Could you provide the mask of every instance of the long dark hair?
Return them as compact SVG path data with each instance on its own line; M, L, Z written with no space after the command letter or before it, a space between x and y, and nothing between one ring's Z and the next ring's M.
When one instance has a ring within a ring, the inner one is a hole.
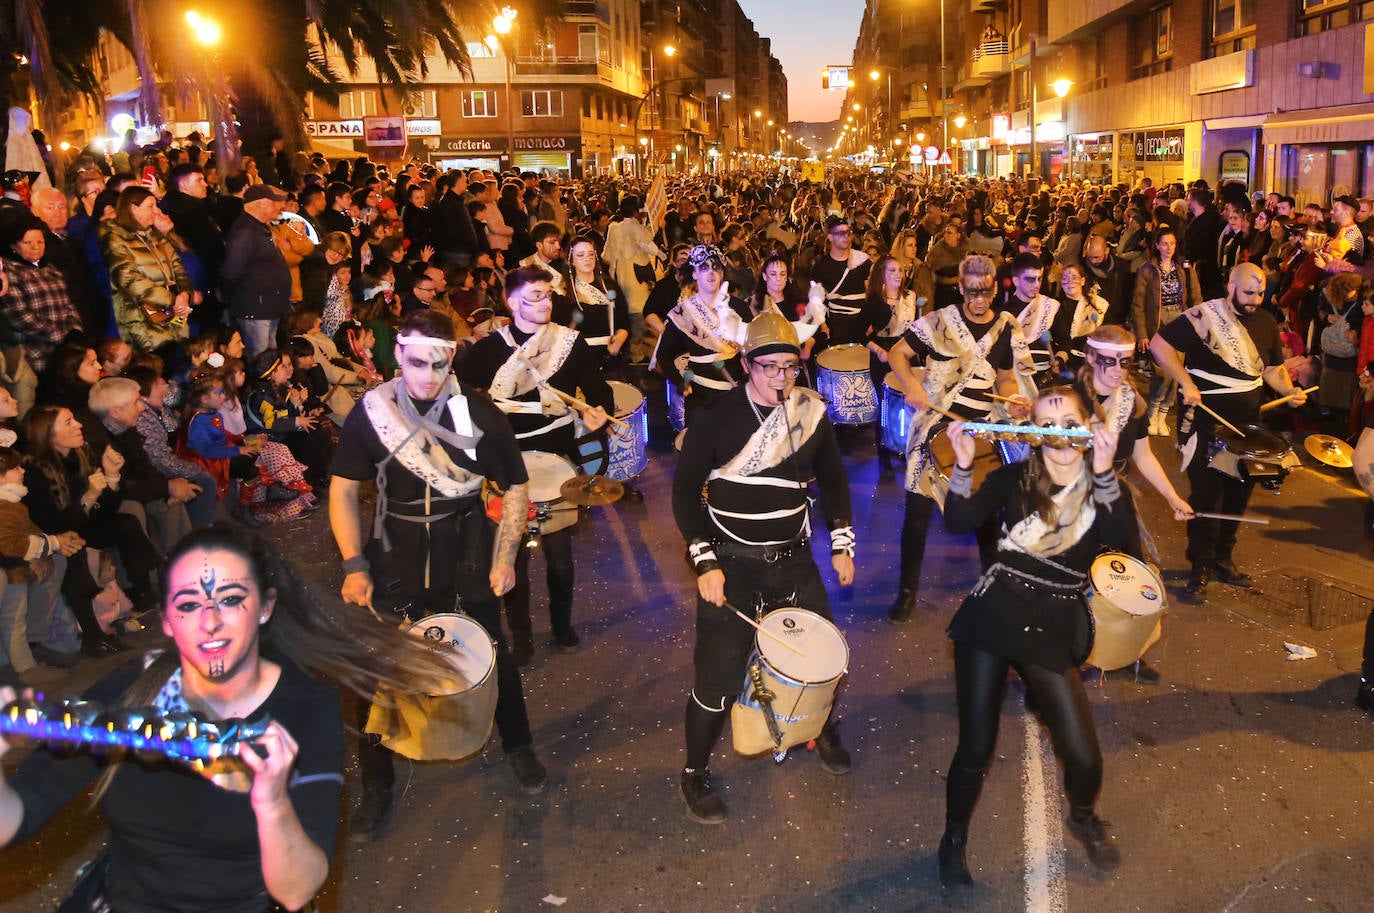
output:
M430 651L420 641L362 607L345 604L333 597L322 598L283 560L277 549L257 534L221 523L190 532L171 549L158 574L164 601L169 593L168 571L182 557L195 550L223 550L243 558L261 595L275 590L276 602L271 619L261 628L260 653L270 659L286 661L368 699L385 702L387 694L443 693L452 689L455 670L441 654ZM163 641L156 655L121 699L125 706L149 706L182 660L170 639ZM117 766L113 765L101 777L92 801L97 802L109 785ZM167 612L166 602L158 612Z
M1057 527L1058 511L1052 495L1053 483L1045 470L1041 447L1034 447L1027 461L1027 470L1023 478L1023 490L1034 510L1049 528ZM1072 400L1077 406L1086 423L1092 414L1075 388L1062 384L1041 389L1036 401L1051 396L1061 396Z

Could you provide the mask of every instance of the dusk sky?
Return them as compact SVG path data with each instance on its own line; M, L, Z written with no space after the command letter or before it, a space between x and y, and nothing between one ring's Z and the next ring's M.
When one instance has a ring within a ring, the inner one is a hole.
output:
M741 8L752 20L759 35L771 39L773 53L781 63L789 87L789 120L794 121L829 121L837 118L843 95L843 90L826 91L821 89L821 72L826 66L850 63L865 5L864 0L740 0Z

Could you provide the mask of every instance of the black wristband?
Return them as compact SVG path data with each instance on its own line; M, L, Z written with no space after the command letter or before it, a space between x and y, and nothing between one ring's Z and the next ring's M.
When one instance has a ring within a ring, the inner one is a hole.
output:
M370 568L370 563L362 553L342 561L342 568L346 576L355 573L366 573Z

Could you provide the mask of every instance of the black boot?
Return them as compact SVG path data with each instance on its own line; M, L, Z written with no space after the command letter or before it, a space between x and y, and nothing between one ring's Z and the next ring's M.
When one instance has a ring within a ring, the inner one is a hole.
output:
M816 740L816 749L820 764L825 771L834 775L848 774L852 768L851 755L841 742L838 732L838 723L833 721L827 723Z
M1106 830L1108 823L1089 810L1085 817L1080 811L1075 811L1065 820L1069 833L1084 845L1090 862L1099 870L1109 872L1114 870L1120 865L1120 854L1113 837Z
M1367 678L1362 677L1354 701L1355 706L1364 711L1371 716L1374 716L1374 682Z
M948 824L939 844L938 853L938 866L941 885L946 889L971 887L974 883L966 861L967 832L955 829Z
M1189 580L1180 597L1180 601L1192 605L1203 605L1207 600L1206 591L1209 580L1208 572L1201 569L1195 568L1190 574Z
M904 624L909 622L917 603L917 594L915 589L901 588L896 598L888 611L888 620L895 624Z
M358 806L349 821L349 840L353 842L370 842L377 839L384 831L389 820L393 805L392 791L390 787L374 787L366 789Z
M511 768L521 792L527 795L538 795L546 790L549 776L531 746L524 746L510 752L507 756L508 763Z
M687 807L687 817L697 824L709 825L722 824L726 819L727 813L725 803L712 787L709 770L705 769L695 770L690 772L684 769L681 775L681 792Z

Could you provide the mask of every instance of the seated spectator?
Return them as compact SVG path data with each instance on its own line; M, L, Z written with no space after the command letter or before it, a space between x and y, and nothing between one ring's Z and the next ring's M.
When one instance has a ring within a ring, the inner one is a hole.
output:
M317 487L325 483L333 447L332 440L323 418L323 407L312 407L308 390L292 384L293 369L290 354L283 350L273 350L260 354L254 362L255 379L246 410L249 425L253 432L266 434L271 441L284 443L296 458L307 467L307 480Z
M120 192L115 218L106 224L101 237L104 259L109 269L115 316L121 338L140 351L169 350L188 339L190 310L200 299L172 241L155 226L160 214L155 196L146 187L134 186Z
M133 349L119 337L110 337L101 340L96 347L97 358L101 365L104 376L115 377L123 375L133 355Z
M353 272L350 264L343 262L335 267L326 292L324 305L321 314L321 329L324 334L331 337L335 335L342 324L353 320L354 306L350 289Z
M324 235L313 253L302 260L299 267L302 292L301 303L303 307L315 310L322 310L325 304L325 296L336 266L342 263L352 263L352 246L349 236L341 232L332 232Z
M0 313L8 323L14 340L23 347L25 356L35 372L40 372L45 368L54 348L70 334L81 333L81 319L70 297L61 271L45 259L46 245L43 223L30 215L22 214L0 236L0 252L4 268L0 281Z
M249 526L283 522L314 512L318 505L310 485L304 479L304 466L296 461L285 446L256 437L248 438L227 432L218 411L226 396L222 379L215 373L203 373L192 381L186 391L186 419L178 445L179 455L204 467L215 480L218 497L222 500L230 499L230 512L235 518ZM234 479L239 482L237 494L232 493Z
M319 314L303 311L291 315L288 321L288 331L291 336L305 339L313 348L317 366L322 370L329 386L320 399L330 411L330 419L340 427L354 403L368 387L380 381L378 376L361 365L342 356L330 338L322 332Z
M91 386L104 376L96 351L79 342L63 343L54 351L47 366L38 379L35 401L44 405L65 407L75 413L85 410Z
M88 549L116 548L129 583L124 589L137 607L146 610L155 603L151 576L161 561L160 554L135 516L118 511L119 503L124 499L122 474L124 459L109 446L98 457L86 444L82 426L70 409L40 404L25 419L25 433L29 468L23 500L37 526L47 534L78 533ZM84 552L70 559L62 584L63 593L81 628L82 652L91 657L109 656L128 648L117 636L104 632L93 611L92 600L103 589L92 570L91 555Z
M215 480L200 466L177 455L172 449L170 442L180 426L179 416L164 405L168 383L155 368L140 365L130 366L127 378L137 384L144 407L139 414L136 426L142 441L145 455L151 465L167 479L184 479L200 489L200 494L186 503L191 523L196 529L214 523L217 497Z
M398 367L394 355L394 340L401 321L401 299L384 294L380 287L375 287L364 292L364 303L358 314L358 320L373 332L375 341L372 350L374 364L383 376L389 378L394 375Z

